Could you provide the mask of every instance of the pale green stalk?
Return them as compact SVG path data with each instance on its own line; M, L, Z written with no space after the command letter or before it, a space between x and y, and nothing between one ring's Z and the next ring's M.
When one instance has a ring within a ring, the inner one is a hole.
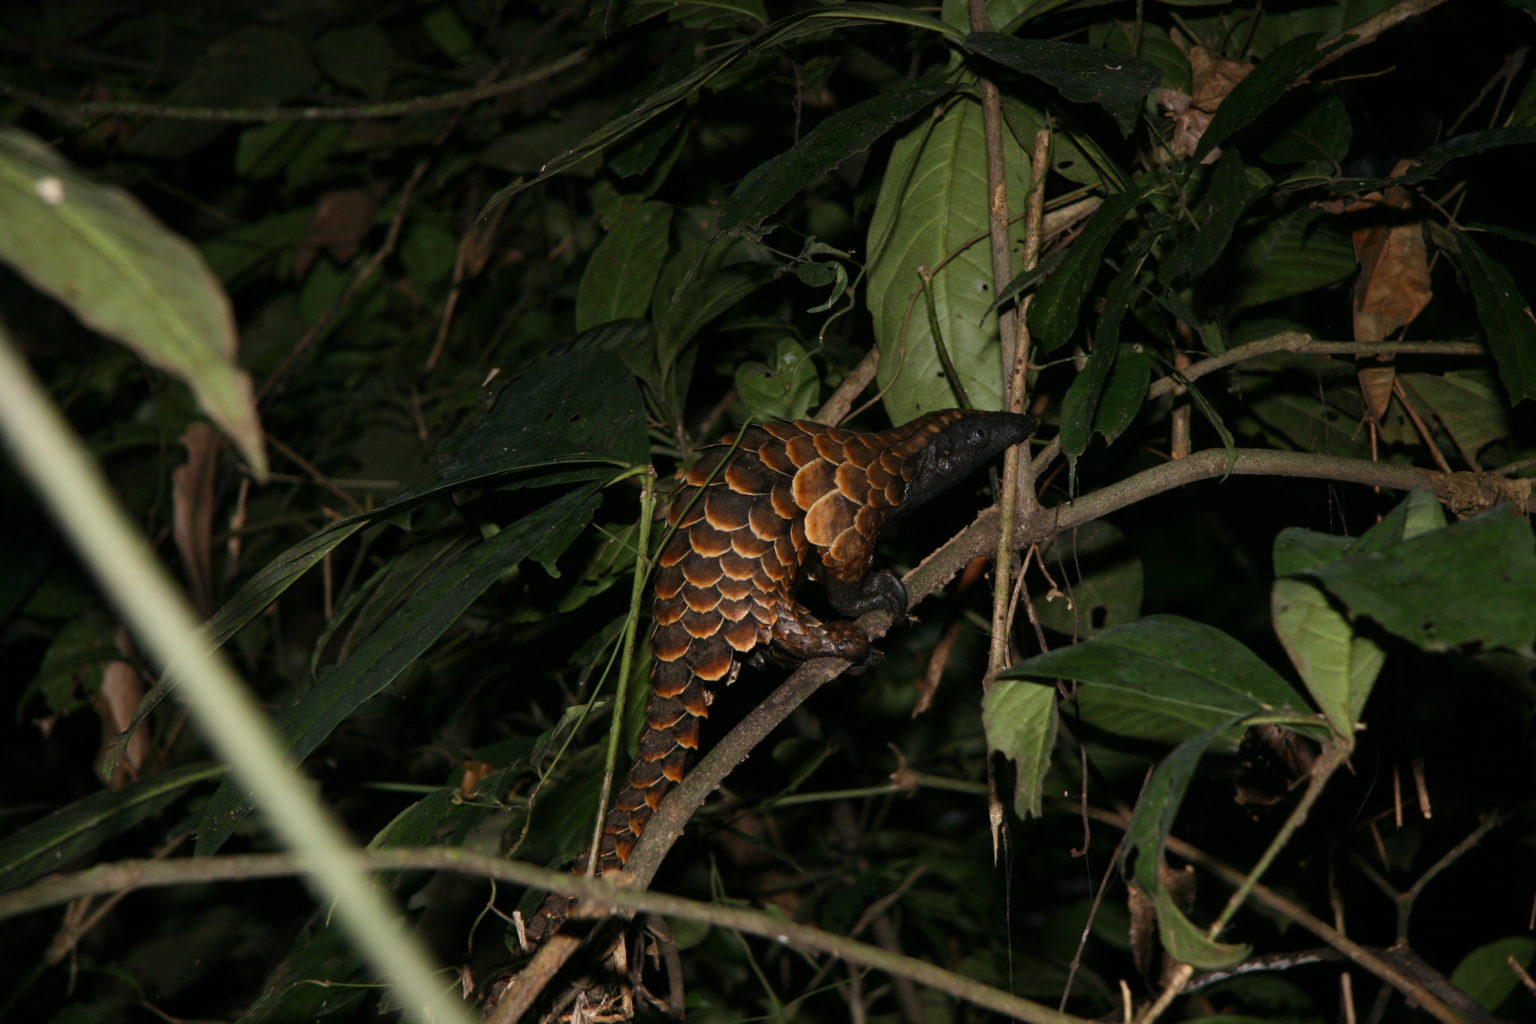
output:
M0 326L0 428L14 456L138 639L177 683L206 739L253 793L276 835L296 853L320 894L335 903L335 911L357 947L395 991L409 1019L437 1024L468 1024L470 1018L450 992L454 982L435 978L425 952L404 928L398 914L363 870L353 843L297 777L268 722L226 661L208 648L188 603L125 515L99 469L47 396Z

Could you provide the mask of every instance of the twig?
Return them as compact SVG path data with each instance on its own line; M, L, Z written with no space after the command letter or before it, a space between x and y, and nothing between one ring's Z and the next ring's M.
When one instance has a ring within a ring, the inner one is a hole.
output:
M1250 894L1254 901L1293 921L1342 954L1353 963L1389 984L1443 1024L1464 1024L1463 1020L1451 1007L1427 990L1425 986L1377 954L1340 933L1299 905L1260 884L1255 884ZM1170 835L1166 838L1166 848L1182 858L1208 871L1234 886L1242 884L1246 876L1241 872L1188 843ZM1090 808L1089 813L1095 819L1122 829L1128 826L1131 814Z
M852 963L903 976L966 1001L1033 1024L1090 1024L1082 1018L1057 1011L916 959L760 912L716 905L620 887L603 878L592 879L457 848L359 850L352 860L372 871L442 870L543 888L576 896L606 909L623 908L698 921L833 955ZM33 885L0 896L0 920L90 894L199 882L269 878L303 874L302 860L284 853L182 858L172 861L135 860L97 866L74 874L52 876Z
M583 47L543 67L502 81L427 97L368 104L331 107L243 107L221 108L175 106L142 102L96 101L73 104L60 104L18 86L0 80L0 95L7 95L62 122L78 126L98 117L113 116L176 120L255 123L393 118L464 106L519 91L544 81L585 61L591 54L591 47Z

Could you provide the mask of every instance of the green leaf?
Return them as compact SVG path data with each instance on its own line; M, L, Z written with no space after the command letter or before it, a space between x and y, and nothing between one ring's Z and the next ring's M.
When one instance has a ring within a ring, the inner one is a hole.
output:
M1465 993L1477 1002L1485 1011L1495 1011L1519 985L1519 978L1508 962L1511 958L1523 968L1528 969L1536 955L1536 940L1526 935L1514 935L1487 943L1466 954L1451 973L1450 982L1458 990Z
M1328 534L1303 528L1292 527L1282 530L1276 537L1273 554L1274 572L1278 577L1299 574L1342 557L1347 553L1355 542L1353 538Z
M1357 555L1373 552L1390 555L1402 541L1443 528L1448 524L1444 508L1428 489L1418 488L1410 492L1402 501L1362 534L1349 548L1350 553Z
M227 767L215 764L190 765L157 774L119 789L101 790L61 808L0 840L0 891L12 889L56 870L157 814L196 784L225 776Z
M335 81L375 100L382 98L388 86L391 68L395 59L388 35L376 22L370 20L325 33L315 41L314 52L321 69Z
M1093 46L1046 39L1023 39L992 33L973 33L965 37L963 45L968 50L1020 73L1046 83L1070 101L1100 105L1114 117L1123 136L1130 133L1147 97L1163 79L1161 70L1149 61Z
M1107 444L1113 444L1132 423L1144 404L1152 365L1152 354L1146 346L1139 344L1121 344L1103 391L1093 422L1093 429L1104 437Z
M1482 248L1464 231L1457 238L1463 275L1473 295L1486 341L1495 361L1501 381L1514 404L1536 397L1536 325L1530 314L1531 303L1521 292L1510 272L1502 265L1490 259Z
M0 257L33 285L53 297L91 328L123 343L148 362L186 382L204 411L235 443L259 478L267 474L262 434L249 379L237 362L237 338L228 297L195 249L182 238L167 231L129 193L88 180L28 134L0 126Z
M1159 280L1168 283L1183 275L1196 276L1211 267L1223 253L1239 220L1253 202L1273 185L1270 176L1259 169L1246 166L1236 152L1228 152L1217 164L1208 187L1193 211L1196 226L1171 250L1159 268Z
M1302 580L1283 578L1274 582L1272 593L1272 614L1275 631L1308 691L1341 741L1352 746L1355 726L1385 659L1385 652L1368 637L1357 635L1350 621L1331 604L1326 594L1316 585Z
M1158 764L1140 796L1126 832L1126 844L1135 855L1123 862L1130 865L1135 884L1154 899L1162 944L1173 958L1210 970L1237 962L1252 952L1249 947L1224 944L1210 939L1185 916L1168 893L1161 877L1164 847L1177 817L1178 810L1201 758L1212 744L1239 729L1246 715L1224 715L1208 728L1183 741Z
M1351 241L1318 210L1300 208L1270 220L1237 256L1235 306L1246 308L1308 292L1341 279L1355 272L1357 266Z
M1150 182L1142 187L1108 197L1090 219L1055 270L1038 289L1028 311L1029 327L1045 352L1053 351L1069 340L1076 331L1079 311L1101 266L1104 251L1128 214L1155 187Z
M1261 157L1268 162L1280 164L1338 164L1347 154L1352 135L1352 123L1345 103L1335 91L1321 93L1301 110L1290 124L1276 131L1273 139L1261 152Z
M1075 377L1062 403L1060 442L1063 453L1074 460L1087 450L1102 391L1120 349L1118 342L1120 325L1138 289L1142 267L1160 233L1148 229L1142 234L1107 289L1087 365Z
M569 351L552 354L504 387L481 423L442 444L437 470L441 482L401 497L397 502L497 475L504 475L544 466L592 462L628 467L646 464L650 455L642 400L634 380L621 361L596 343L612 332L600 327L578 337Z
M311 62L306 38L274 27L254 26L235 30L198 52L190 70L170 91L154 97L155 102L166 107L273 107L307 95L316 85L319 73ZM135 128L123 147L125 154L159 160L180 160L226 133L227 125L216 120L149 119Z
M1074 679L1084 684L1079 693L1085 720L1112 731L1167 742L1179 742L1219 722L1227 722L1236 716L1271 710L1307 711L1305 703L1287 683L1247 648L1219 630L1181 617L1160 615L1109 630L1071 646L1032 656L1001 674L1003 678Z
M1383 550L1361 549L1309 572L1354 613L1369 616L1384 628L1427 650L1442 650L1465 643L1516 647L1536 641L1536 546L1529 523L1502 506L1478 517L1406 539Z
M1101 519L1058 534L1040 548L1041 563L1049 567L1054 584L1064 592L1045 599L1035 598L1035 613L1041 625L1065 636L1076 638L1093 635L1130 623L1140 615L1144 588L1144 569L1135 551L1119 529Z
M689 96L741 60L771 46L808 35L881 23L933 32L957 42L963 33L929 16L893 5L874 3L849 3L796 13L764 29L754 37L736 45L648 97L622 115L607 122L569 150L547 161L532 180L516 182L492 196L480 214L482 218L522 191L568 169L632 133Z
M921 124L895 143L882 182L868 236L869 300L880 357L878 378L892 422L904 422L933 409L955 406L957 398L946 376L924 309L919 266L933 270L931 290L944 342L971 402L979 409L996 409L1002 406L1002 375L995 313L989 312L993 300L991 259L986 241L988 200L980 106L970 99L958 99L938 120ZM1006 134L1003 141L1009 200L1022 205L1028 182L1028 155Z
M1248 944L1228 944L1210 939L1205 932L1191 922L1175 902L1164 886L1159 885L1155 891L1154 900L1159 928L1159 936L1164 948L1173 959L1206 970L1217 970L1240 962L1252 954L1254 948Z
M773 363L749 362L738 367L735 376L737 388L752 420L775 418L791 419L804 417L819 400L820 382L814 363L802 347L792 339L780 339L776 346Z
M743 227L754 228L781 208L793 196L918 113L931 108L954 90L955 83L917 83L886 93L837 112L820 123L794 147L754 168L742 179L725 206L717 230L726 233Z
M667 252L673 207L665 203L647 200L621 216L592 253L578 287L576 299L576 327L584 331L614 320L644 317L650 306L652 293Z
M388 622L361 644L348 659L330 671L279 718L276 727L293 762L302 761L363 703L381 691L433 644L487 588L509 569L539 551L563 550L586 526L598 504L598 485L591 484L556 498L539 511L513 523L448 564L442 565ZM226 781L210 799L198 821L196 851L200 856L216 852L252 808L246 794L237 783Z
M1299 35L1271 51L1260 64L1232 89L1222 101L1200 140L1192 157L1197 162L1232 135L1256 120L1277 102L1328 53L1348 40L1341 39L1320 50L1316 47L1322 33L1307 33Z
M1458 450L1475 456L1489 444L1509 436L1512 428L1510 409L1503 399L1496 374L1478 369L1470 369L1433 374L1398 371L1398 377L1408 395L1423 409L1431 410L1439 423L1454 440ZM1417 434L1411 442L1404 433L1401 443L1417 443Z
M1054 687L1016 679L998 679L984 692L982 707L988 750L1002 754L1014 762L1017 770L1014 800L1014 812L1021 818L1038 817L1042 812L1043 787L1058 726Z

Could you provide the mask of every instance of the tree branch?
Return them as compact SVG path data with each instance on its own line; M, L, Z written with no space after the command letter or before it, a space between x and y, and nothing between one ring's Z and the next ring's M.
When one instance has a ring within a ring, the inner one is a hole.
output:
M622 908L688 919L788 943L802 949L823 952L855 964L900 975L973 1004L1033 1024L1091 1024L1082 1018L1060 1012L925 962L758 911L709 904L668 895L635 891L603 879L589 879L455 847L358 851L355 858L358 867L374 871L441 870L543 888L579 897L609 911ZM100 865L75 874L52 876L24 889L0 895L0 919L92 894L199 882L297 876L304 872L300 859L285 853L176 859L172 861L136 860Z

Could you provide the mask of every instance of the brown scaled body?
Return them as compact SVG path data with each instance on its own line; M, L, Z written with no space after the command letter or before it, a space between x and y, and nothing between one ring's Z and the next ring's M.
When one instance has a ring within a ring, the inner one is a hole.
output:
M667 515L674 532L659 555L655 581L652 686L638 755L608 815L598 853L598 873L622 868L664 794L683 777L689 758L699 745L700 722L708 713L711 688L733 680L741 658L766 649L795 661L827 656L860 662L869 657L869 639L849 621L823 623L793 597L797 585L809 576L824 581L832 607L850 617L883 607L900 616L906 609L906 591L891 573L869 574L876 533L912 497L928 498L1031 432L1035 422L1027 416L953 410L930 414L891 430L865 434L803 421L763 423L708 447L688 474ZM574 900L553 893L524 927L531 946L558 929Z

